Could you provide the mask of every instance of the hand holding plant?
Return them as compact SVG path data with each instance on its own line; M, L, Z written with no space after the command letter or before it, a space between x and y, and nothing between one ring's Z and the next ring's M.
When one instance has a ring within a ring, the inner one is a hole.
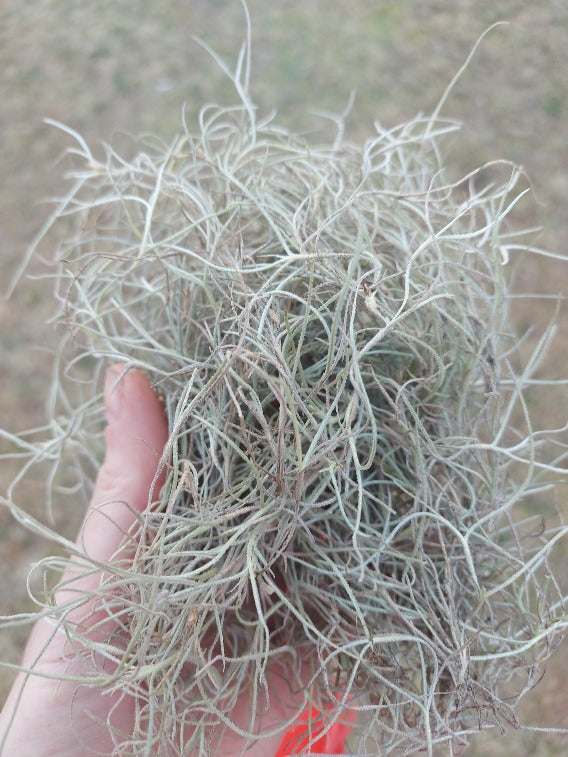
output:
M105 692L95 685L76 686L88 672L88 667L77 659L75 651L64 631L43 618L33 628L22 663L22 669L33 669L34 675L20 673L0 716L0 738L7 734L2 753L27 757L49 755L61 757L112 752L120 733L126 740L134 729L136 707L133 698ZM92 501L77 539L77 547L95 563L104 564L116 558L122 541L135 519L146 508L150 487L158 491L163 482L163 476L154 481L157 463L167 439L167 424L162 407L143 375L135 370L121 377L120 366L108 370L105 393L107 419L105 461L98 475ZM62 603L75 602L77 607L67 614L67 621L81 628L83 633L100 641L111 639L117 631L117 622L96 607L95 595L101 578L100 573L74 575L71 565L63 577L57 600ZM270 679L272 706L259 717L259 727L277 724L286 716L286 701L295 698L287 687L285 676ZM217 740L212 732L211 741L219 755L241 754L244 740L232 731ZM247 755L263 757L275 752L283 738L278 733L247 750ZM336 725L321 745L323 751L341 751L345 733ZM231 713L236 722L250 718L251 703L244 694ZM278 755L289 754L282 746ZM300 723L295 730L304 733Z

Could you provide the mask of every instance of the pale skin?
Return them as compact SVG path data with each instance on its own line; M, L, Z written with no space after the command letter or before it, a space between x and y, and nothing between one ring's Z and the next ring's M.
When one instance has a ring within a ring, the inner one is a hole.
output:
M89 754L112 754L113 744L106 722L110 715L112 726L127 734L133 731L135 704L131 698L123 697L120 701L96 688L77 687L77 683L53 681L62 675L84 675L82 663L65 661L67 639L63 633L53 634L53 626L44 618L33 627L23 658L23 667L33 667L38 674L29 677L19 674L0 715L0 743L8 730L1 755L24 757L82 757ZM148 506L148 496L168 434L166 421L161 404L143 375L135 370L122 375L121 367L115 366L108 371L105 387L105 402L108 425L105 432L106 456L98 475L92 500L77 539L77 544L85 554L101 563L108 562L117 551L124 535L133 524L136 511L141 512ZM263 731L280 721L298 705L283 676L268 673L268 684L271 691L270 707L258 715ZM98 621L98 633L113 633L113 623L110 619L101 627L101 615L87 602L73 612L72 621L89 626ZM59 592L55 600L61 604L81 592L89 593L97 586L100 576L93 574L74 580L68 589ZM246 744L238 735L225 732L218 740L214 752L220 755L240 755ZM276 754L282 739L282 732L247 747L246 756L265 757ZM233 721L244 723L250 722L250 703L242 700L232 714ZM158 478L153 489L158 490L162 482ZM68 567L66 578L71 579L73 575ZM15 714L8 728L15 707Z

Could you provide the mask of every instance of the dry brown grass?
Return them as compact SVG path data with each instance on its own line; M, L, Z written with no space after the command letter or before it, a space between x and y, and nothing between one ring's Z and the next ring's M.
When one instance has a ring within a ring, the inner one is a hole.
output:
M73 124L93 141L118 129L153 130L168 136L178 121L180 101L199 102L222 86L213 65L209 66L187 38L195 32L221 50L234 50L241 35L238 7L231 3L161 3L159 13L148 6L134 18L127 4L117 3L104 11L85 7L62 18L62 4L51 2L22 4L4 3L0 53L3 72L1 113L3 177L2 206L2 271L12 272L45 212L34 202L60 192L59 171L51 166L64 141L40 124L45 115ZM276 104L294 128L313 126L304 115L307 101L322 109L341 110L351 88L359 90L352 122L362 124L352 131L364 133L373 117L391 125L419 110L429 111L475 37L496 17L494 2L458 2L443 8L437 2L395 3L336 3L333 15L325 2L288 2L275 6L252 1L257 69L264 72L256 85L260 105ZM466 122L466 135L452 159L455 174L497 155L512 158L526 166L542 205L537 217L523 218L523 223L543 222L542 246L562 251L568 236L565 202L567 183L566 85L561 72L567 68L563 36L567 12L554 0L537 5L512 0L499 5L499 16L508 18L513 25L489 38L450 102L448 112ZM52 332L44 323L50 300L42 283L26 283L9 302L2 302L2 425L16 430L39 424L43 418L43 400L49 380L49 357L33 346L55 344ZM2 610L21 606L22 582L29 560L42 556L44 547L25 536L2 515L3 557L14 567L3 586ZM566 691L561 666L553 665L528 706L527 719L540 719L543 712L551 725L567 725L563 698L546 692ZM566 291L566 270L554 265L525 265L519 269L518 288L554 293ZM518 754L555 753L562 741L536 736L533 743L513 733L501 741ZM566 404L565 391L533 398L544 425L557 422ZM548 375L566 375L566 328L542 370ZM547 320L546 306L534 304L515 315L520 329ZM41 514L43 503L36 500L33 482L28 482L25 497L30 508ZM18 655L22 640L16 636L1 639L7 654ZM62 513L59 525L72 533L80 514ZM1 481L8 482L14 470L4 464ZM566 512L562 491L557 491L557 505ZM558 554L559 564L566 564L565 552Z

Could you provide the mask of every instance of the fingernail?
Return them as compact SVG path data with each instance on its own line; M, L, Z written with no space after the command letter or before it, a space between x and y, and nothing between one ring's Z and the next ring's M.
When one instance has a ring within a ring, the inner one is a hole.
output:
M120 380L123 369L120 365L112 365L107 370L105 378L104 392L106 416L109 423L116 423L120 418L123 406L124 385L122 380Z

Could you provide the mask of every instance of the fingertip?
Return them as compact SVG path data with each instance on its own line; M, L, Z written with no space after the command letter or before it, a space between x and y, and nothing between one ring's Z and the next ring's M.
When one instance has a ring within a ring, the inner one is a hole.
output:
M107 430L112 430L106 437L111 444L118 441L129 443L136 439L144 441L152 448L161 452L167 440L167 422L162 404L145 376L140 370L134 369L126 371L124 365L114 364L107 369L104 390L105 406L108 423Z
M104 392L105 410L108 423L114 423L119 421L122 410L125 385L124 379L129 374L124 374L124 366L119 364L113 364L107 368L105 376L104 387Z

